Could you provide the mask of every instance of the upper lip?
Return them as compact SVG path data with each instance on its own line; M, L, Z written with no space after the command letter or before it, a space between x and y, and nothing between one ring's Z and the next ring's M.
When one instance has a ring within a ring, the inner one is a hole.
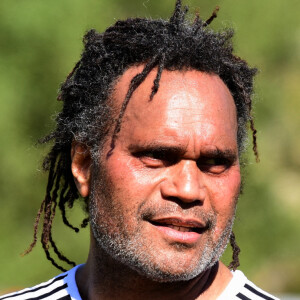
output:
M198 220L189 218L185 218L173 216L171 217L164 217L154 218L150 220L149 221L155 225L160 225L158 224L165 225L170 225L182 227L193 228L205 228L206 226L206 224Z

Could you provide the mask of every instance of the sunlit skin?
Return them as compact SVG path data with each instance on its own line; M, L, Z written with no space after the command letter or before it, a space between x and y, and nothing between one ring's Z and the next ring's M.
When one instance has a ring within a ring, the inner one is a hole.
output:
M107 155L111 149L111 138L113 127L100 156L98 170L93 170L88 150L83 145L74 143L72 150L72 171L79 191L83 197L90 195L92 181L96 187L97 173L104 177L101 181L109 185L109 196L102 192L95 190L93 196L98 203L99 217L98 223L103 222L111 235L128 236L136 244L137 252L145 253L151 264L158 266L167 273L180 274L183 269L191 269L203 255L204 245L214 245L219 239L225 228L233 217L240 186L240 171L238 155L236 110L233 99L227 87L217 75L193 71L163 71L158 92L150 102L149 98L157 70L153 70L133 94L122 121L121 129L116 139L112 155ZM98 246L92 233L90 251L86 265L77 272L76 278L80 293L84 299L215 299L223 290L231 278L231 273L221 262L189 280L178 282L167 282L157 281L115 259ZM130 81L144 66L131 67L121 76L116 85L113 93L114 109L118 112L127 92ZM209 219L214 219L213 230L208 229Z

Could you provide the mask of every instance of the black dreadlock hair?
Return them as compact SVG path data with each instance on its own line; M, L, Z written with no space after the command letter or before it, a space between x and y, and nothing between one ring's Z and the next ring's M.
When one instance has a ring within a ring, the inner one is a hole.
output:
M51 247L59 259L73 266L75 263L64 256L58 249L52 237L52 223L56 212L57 204L61 212L64 224L78 233L79 229L70 224L66 216L66 207L72 208L75 200L79 199L79 194L75 185L71 171L71 159L70 155L72 141L82 142L90 148L94 160L99 154L103 141L107 134L109 126L115 126L112 140L111 149L114 149L114 142L120 129L124 113L134 91L143 81L152 69L157 68L157 75L154 81L150 100L158 90L161 75L163 70L175 70L192 69L204 72L217 74L229 88L234 99L237 111L239 152L243 152L247 134L247 125L249 121L253 139L253 151L258 161L258 155L256 141L256 131L251 113L252 109L253 78L257 70L249 67L245 61L234 55L231 40L233 34L232 30L217 32L207 27L216 16L217 8L209 19L205 21L201 20L198 14L193 22L186 21L187 7L182 7L181 0L177 0L174 12L169 20L153 20L140 18L128 19L124 21L118 21L103 33L98 33L94 30L88 31L83 40L85 47L80 59L61 87L58 99L63 101L63 108L56 118L57 126L53 132L40 141L42 143L55 142L43 163L43 169L49 173L46 195L38 212L34 227L34 239L26 253L30 252L37 242L38 225L43 215L41 242L48 260L59 269L65 271L50 254ZM112 115L112 111L108 103L109 96L118 78L131 66L144 64L144 69L132 79L117 120ZM239 250L232 232L230 240L233 250L233 262L229 265L234 269L239 265L238 254ZM86 227L88 223L88 217L82 221L81 227ZM84 202L88 210L88 198Z

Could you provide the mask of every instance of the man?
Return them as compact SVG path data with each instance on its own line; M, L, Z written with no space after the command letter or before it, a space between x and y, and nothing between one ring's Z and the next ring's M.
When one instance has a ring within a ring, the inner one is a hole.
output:
M62 86L59 99L65 103L57 119L57 129L42 141L54 140L54 144L43 165L49 173L47 190L36 220L33 242L28 251L36 244L39 220L43 213L42 244L48 259L58 268L65 271L53 257L53 251L60 261L75 265L58 250L50 232L58 204L65 224L78 231L66 218L65 205L71 206L81 195L90 215L81 226L91 223L91 236L90 251L86 264L78 266L41 285L2 297L3 299L276 299L249 282L237 268L239 249L235 243L232 227L241 183L239 158L244 149L247 121L253 132L253 148L256 155L256 133L251 116L251 98L255 69L250 68L244 61L233 55L230 40L232 32L215 33L207 27L216 14L204 22L197 17L191 25L185 19L187 9L182 9L180 0L178 0L171 21L139 19L121 20L101 34L91 31L85 36L85 49L81 58ZM218 261L230 239L234 252L231 270Z

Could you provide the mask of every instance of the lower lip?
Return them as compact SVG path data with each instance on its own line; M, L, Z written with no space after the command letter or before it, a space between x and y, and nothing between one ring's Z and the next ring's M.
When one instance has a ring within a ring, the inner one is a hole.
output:
M194 232L186 232L178 231L174 229L168 227L162 226L154 225L157 229L169 238L176 242L185 243L194 243L200 238L201 234Z

